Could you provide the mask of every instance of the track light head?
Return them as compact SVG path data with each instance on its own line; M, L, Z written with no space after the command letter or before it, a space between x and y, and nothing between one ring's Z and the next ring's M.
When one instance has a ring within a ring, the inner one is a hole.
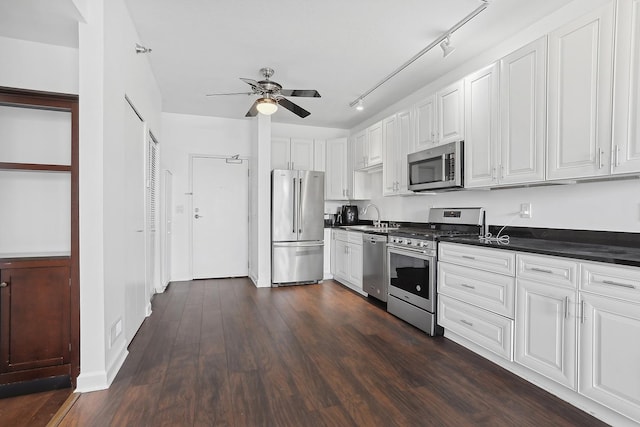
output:
M445 39L440 43L440 46L443 51L443 57L446 57L445 58L451 54L455 49L450 43L450 37L447 35Z
M149 53L153 50L150 48L148 48L137 43L136 42L135 49L135 50L137 54L144 53Z
M363 100L364 99L360 98L356 106L356 110L358 111L362 111L364 109Z

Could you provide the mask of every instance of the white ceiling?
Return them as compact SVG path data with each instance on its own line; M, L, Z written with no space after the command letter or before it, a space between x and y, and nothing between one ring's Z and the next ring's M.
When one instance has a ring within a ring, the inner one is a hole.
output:
M281 107L272 118L277 122L344 128L349 128L429 83L452 69L571 1L569 0L491 0L488 8L452 36L456 51L445 59L438 46L365 98L365 111L359 112L349 107L350 103L480 5L481 0L327 0L314 2L297 0L182 0L125 0L139 34L140 43L152 49L148 57L162 93L163 111L189 114L237 118L242 118L256 98L243 95L208 97L204 94L215 92L246 92L251 88L238 77L260 80L259 69L266 66L276 69L272 79L288 89L318 89L322 98L288 98L312 113L303 120ZM0 0L0 35L69 46L77 46L77 30L72 29L77 14L70 1L32 0L11 1Z

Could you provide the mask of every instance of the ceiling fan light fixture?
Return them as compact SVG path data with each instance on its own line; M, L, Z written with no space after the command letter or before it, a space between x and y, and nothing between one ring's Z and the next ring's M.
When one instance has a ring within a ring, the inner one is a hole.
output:
M443 57L445 57L445 58L451 54L455 49L450 43L450 39L449 36L445 36L447 37L440 43L440 46L443 51Z
M267 115L271 115L277 111L278 107L276 100L269 98L266 97L258 99L256 107L258 111L262 114Z
M364 109L363 100L361 99L359 99L357 104L356 106L356 110L358 111L362 111Z

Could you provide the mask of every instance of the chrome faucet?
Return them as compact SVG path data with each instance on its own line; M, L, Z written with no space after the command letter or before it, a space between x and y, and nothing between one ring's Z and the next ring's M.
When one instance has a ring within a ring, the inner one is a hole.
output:
M378 207L374 204L368 204L362 211L362 215L365 215L370 207L372 207L376 209L377 215L377 220L373 222L374 226L376 227L380 227L381 222L380 219L380 211Z

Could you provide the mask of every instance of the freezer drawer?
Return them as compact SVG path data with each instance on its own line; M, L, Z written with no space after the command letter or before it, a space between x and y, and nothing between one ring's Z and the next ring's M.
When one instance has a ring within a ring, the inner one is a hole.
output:
M321 241L317 242L274 242L272 246L272 284L299 283L307 283L316 282L322 280L323 274L323 259L324 243Z

